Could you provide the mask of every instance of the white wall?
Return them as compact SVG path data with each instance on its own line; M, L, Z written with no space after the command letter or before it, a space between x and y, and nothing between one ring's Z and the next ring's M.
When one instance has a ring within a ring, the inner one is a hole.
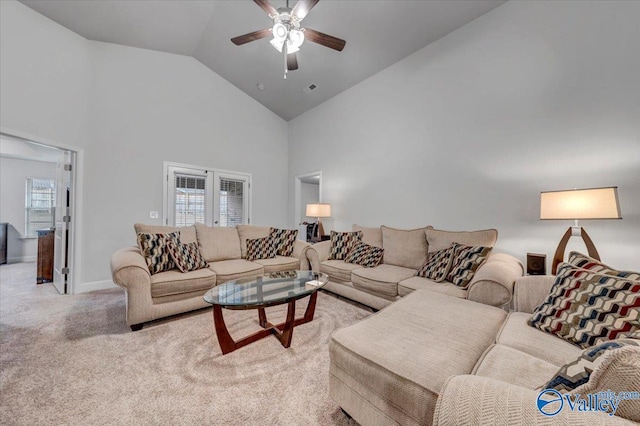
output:
M308 222L314 220L306 217L306 204L315 204L319 203L319 184L306 183L302 182L301 184L300 203L300 216L297 220L297 223L295 225L306 221Z
M309 168L323 170L323 201L332 204L334 229L347 230L352 224L415 227L430 224L442 229L468 230L492 227L500 229L498 248L524 260L527 251L552 255L569 222L539 221L539 191L617 185L624 219L619 221L582 221L598 248L603 260L621 268L640 269L640 44L640 2L508 2L507 3L295 119L289 122L289 179L292 198L294 176ZM572 240L572 247L584 250L584 246Z
M7 259L9 263L28 261L35 261L37 256L37 238L25 238L25 201L26 181L27 177L37 178L56 179L56 164L37 161L31 161L9 158L0 158L0 222L9 222L8 233Z
M284 227L287 216L287 123L195 60L190 57L88 41L17 2L1 1L0 65L0 125L3 129L26 133L83 149L84 161L82 244L82 276L77 278L81 288L95 288L110 280L109 258L116 249L135 243L134 222L160 223L149 218L149 210L162 210L162 186L163 160L253 173L253 223Z

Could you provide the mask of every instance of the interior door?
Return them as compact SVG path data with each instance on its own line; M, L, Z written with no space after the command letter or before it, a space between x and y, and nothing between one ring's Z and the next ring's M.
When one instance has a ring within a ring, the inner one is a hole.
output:
M57 163L56 198L55 221L54 261L53 284L60 294L67 294L67 280L69 271L68 264L69 227L71 218L70 214L71 178L71 173L73 161L73 153L65 150L64 157L64 161Z
M214 172L214 226L231 227L242 224L246 224L250 223L249 213L250 185L250 179L248 175L243 175L220 172Z

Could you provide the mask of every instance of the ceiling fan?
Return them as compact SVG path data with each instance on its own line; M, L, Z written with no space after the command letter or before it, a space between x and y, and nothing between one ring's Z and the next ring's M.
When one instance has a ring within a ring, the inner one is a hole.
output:
M309 28L301 28L300 23L319 0L298 0L293 8L289 8L289 0L285 1L287 6L276 9L266 0L254 0L254 2L264 10L274 22L273 27L260 30L232 38L231 41L236 45L240 45L267 37L272 36L271 44L280 52L284 53L284 78L286 79L288 71L298 70L298 64L296 54L305 39L338 51L342 51L346 43L344 40L331 36Z

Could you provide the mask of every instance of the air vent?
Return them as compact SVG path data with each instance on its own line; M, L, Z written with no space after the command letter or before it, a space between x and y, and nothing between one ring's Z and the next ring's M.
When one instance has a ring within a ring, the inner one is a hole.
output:
M313 90L317 88L318 87L314 84L310 84L309 86L303 89L304 93L308 94Z

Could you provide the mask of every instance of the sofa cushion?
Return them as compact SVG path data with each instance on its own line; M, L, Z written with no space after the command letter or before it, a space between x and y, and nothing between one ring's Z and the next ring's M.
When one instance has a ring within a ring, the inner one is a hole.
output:
M216 274L211 270L206 268L183 273L178 270L173 270L159 273L151 276L151 296L155 298L177 294L187 293L200 290L205 291L216 286Z
M237 229L234 227L211 227L197 222L195 225L200 250L204 258L209 262L213 262L236 259L241 259L241 254L240 241Z
M300 267L300 259L293 257L275 256L274 258L266 259L259 259L252 262L264 266L264 273L270 273L284 271L298 270Z
M383 264L372 268L364 268L354 270L351 275L351 280L354 287L364 289L374 293L379 293L388 296L394 297L398 295L398 282L413 276L416 270L393 265Z
M174 269L176 266L171 256L167 245L172 242L177 244L179 242L180 232L176 231L171 233L137 233L137 243L140 250L149 270L152 275L157 273Z
M167 241L167 248L171 257L175 264L182 273L205 268L207 268L208 264L199 251L199 247L197 242L187 243L186 244L174 241Z
M270 228L270 237L275 248L276 254L287 257L291 256L293 254L295 242L297 238L298 230L284 229Z
M324 273L328 275L330 280L335 280L343 282L351 282L351 272L358 269L362 269L362 266L357 264L347 263L342 260L327 260L320 263L320 272Z
M354 224L352 226L352 231L355 232L361 231L362 235L362 242L376 247L383 247L382 232L381 227L366 227Z
M398 294L403 297L416 290L428 290L442 294L465 299L468 291L459 287L447 282L436 282L432 280L415 276L401 281L398 284Z
M549 362L559 367L576 358L581 352L580 348L564 340L529 326L527 322L531 315L523 312L511 312L505 322L496 339L496 342L513 348Z
M487 347L491 345L500 326L507 313L497 308L426 291L416 291L364 320L335 332L330 342L331 374L356 387L362 397L373 407L393 406L410 418L409 424L431 424L435 404L442 385L452 375L469 374Z
M583 254L576 251L571 251L568 258L568 263L580 268L603 274L626 278L631 280L640 281L640 273L632 271L619 271L603 263L598 260Z
M467 288L477 270L486 260L493 247L475 246L467 246L455 243L453 245L453 259L450 270L447 276L448 281L462 288Z
M406 230L398 229L382 226L383 247L385 250L383 260L384 264L399 266L418 270L427 260L428 247L425 235L425 228Z
M150 234L157 233L169 233L179 231L180 233L180 242L185 243L197 242L196 230L194 225L182 227L177 227L157 225L148 225L139 223L135 223L134 227L136 234L141 233L146 233Z
M242 258L246 258L247 254L247 247L246 243L248 239L255 239L259 238L268 237L270 233L270 227L263 226L247 225L237 225L236 227L240 241L241 255Z
M614 339L585 349L576 359L571 361L560 368L554 375L543 387L545 389L554 389L563 392L569 392L588 382L593 371L596 370L605 357L603 355L609 351L617 349L626 346L640 346L640 340L634 339Z
M247 252L246 259L250 261L254 261L260 259L271 259L275 258L276 254L275 246L273 244L273 239L269 236L265 236L267 237L252 239L247 239Z
M587 270L564 268L560 266L558 274L546 300L535 310L529 321L529 325L585 348L603 341L614 339L626 333L632 333L640 329L640 281L634 281L619 277L596 273Z
M331 231L330 236L330 247L329 260L344 260L346 256L349 252L357 243L361 242L362 234L360 231L354 232L341 232Z
M617 349L609 351L605 354L601 363L596 367L592 373L589 381L585 384L577 388L571 393L580 395L593 394L601 392L612 392L616 394L633 392L637 393L640 388L640 347L633 345L628 345ZM640 423L640 399L636 398L621 400L615 415L621 417Z
M382 260L384 252L384 248L372 246L364 243L357 243L347 255L344 262L360 265L366 267L376 267Z
M444 281L451 268L452 263L454 259L454 244L450 247L436 252L429 253L427 262L417 271L416 276L426 278L438 282Z
M481 230L475 231L465 231L459 232L439 230L431 228L426 228L426 236L429 246L429 251L432 252L438 251L449 247L455 242L463 245L472 246L481 246L492 247L494 246L498 236L498 231L494 229Z
M227 260L214 262L210 262L209 268L216 273L216 282L218 285L225 282L245 278L251 278L257 276L262 275L264 270L263 266L257 263L248 261L243 259L235 259L231 260Z
M496 344L489 349L479 361L474 370L474 374L481 376L492 378L529 389L536 389L544 385L557 369L557 366L544 360L505 345Z

